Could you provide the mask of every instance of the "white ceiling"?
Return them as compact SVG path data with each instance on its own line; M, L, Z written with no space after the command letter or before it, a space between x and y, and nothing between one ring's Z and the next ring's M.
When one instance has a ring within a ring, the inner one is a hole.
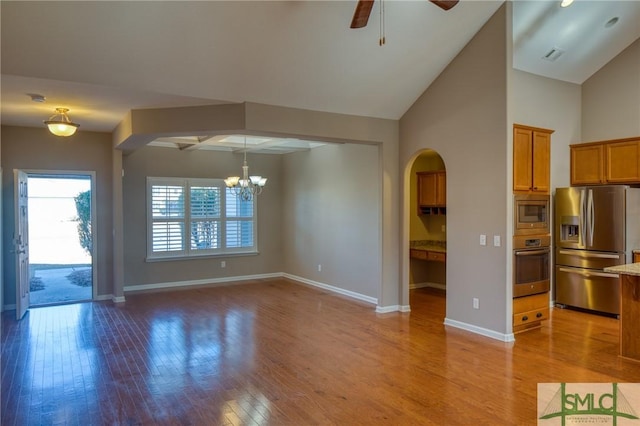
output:
M1 124L40 127L59 105L70 109L69 116L81 125L80 130L111 131L130 109L213 104L245 101L348 114L399 119L503 2L463 0L447 13L425 0L403 1L386 0L384 4L386 45L378 47L380 0L376 1L367 28L356 30L348 28L357 2L353 1L224 1L56 2L1 2ZM640 36L640 1L597 1L577 0L570 8L560 10L558 1L517 1L514 5L514 66L523 70L579 84ZM541 60L551 47L559 47L567 51L555 63ZM604 30L604 23L615 15L621 18L616 26ZM32 103L29 93L45 95L46 103Z

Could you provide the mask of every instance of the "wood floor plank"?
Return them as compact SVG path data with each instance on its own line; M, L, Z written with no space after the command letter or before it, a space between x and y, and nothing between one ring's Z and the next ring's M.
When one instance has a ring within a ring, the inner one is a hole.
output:
M519 334L515 343L504 343L443 325L446 294L436 289L411 290L411 313L377 314L371 305L283 279L270 279L229 286L128 295L124 305L99 302L35 308L19 323L7 312L2 320L1 425L58 424L81 425L91 424L324 425L328 424L513 425L536 424L537 383L551 382L640 382L640 363L618 357L618 323L617 319L555 308L541 329Z

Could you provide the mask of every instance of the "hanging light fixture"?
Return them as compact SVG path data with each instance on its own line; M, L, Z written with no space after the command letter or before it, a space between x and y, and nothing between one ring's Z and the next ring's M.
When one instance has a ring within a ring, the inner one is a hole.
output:
M68 108L62 108L58 107L55 114L45 121L44 122L48 127L49 131L53 134L57 136L62 136L64 137L73 135L76 131L80 124L72 123L67 114L69 110Z
M227 187L232 189L233 193L244 201L252 200L253 196L259 195L262 191L268 179L261 176L253 175L255 176L249 176L249 168L247 164L246 155L247 150L246 145L246 136L244 139L244 160L242 168L243 173L242 175L242 179L238 176L231 176L224 180Z

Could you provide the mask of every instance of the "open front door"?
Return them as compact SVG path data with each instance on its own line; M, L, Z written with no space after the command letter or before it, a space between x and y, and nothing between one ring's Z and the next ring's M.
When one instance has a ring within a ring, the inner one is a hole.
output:
M15 216L14 243L16 258L16 316L19 321L23 317L29 307L30 293L29 265L28 210L28 175L24 172L20 170L14 170L14 194Z

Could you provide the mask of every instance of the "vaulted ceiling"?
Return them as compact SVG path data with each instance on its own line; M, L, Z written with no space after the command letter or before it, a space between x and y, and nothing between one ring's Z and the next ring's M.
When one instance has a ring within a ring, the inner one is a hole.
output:
M502 1L463 1L447 12L426 1L376 1L367 28L349 29L356 1L292 1L60 2L0 2L2 46L2 124L40 127L59 105L69 108L72 119L81 124L81 130L111 131L130 109L242 102L246 101L331 112L395 119L401 116L500 6ZM558 1L517 1L514 5L514 66L523 70L579 84L640 36L640 1L576 1L570 8L560 9ZM553 47L564 51L555 63L541 60ZM385 46L377 44L381 33L380 12L383 5ZM28 95L34 93L46 96L45 103L34 103ZM614 27L603 26L616 15L620 19Z

